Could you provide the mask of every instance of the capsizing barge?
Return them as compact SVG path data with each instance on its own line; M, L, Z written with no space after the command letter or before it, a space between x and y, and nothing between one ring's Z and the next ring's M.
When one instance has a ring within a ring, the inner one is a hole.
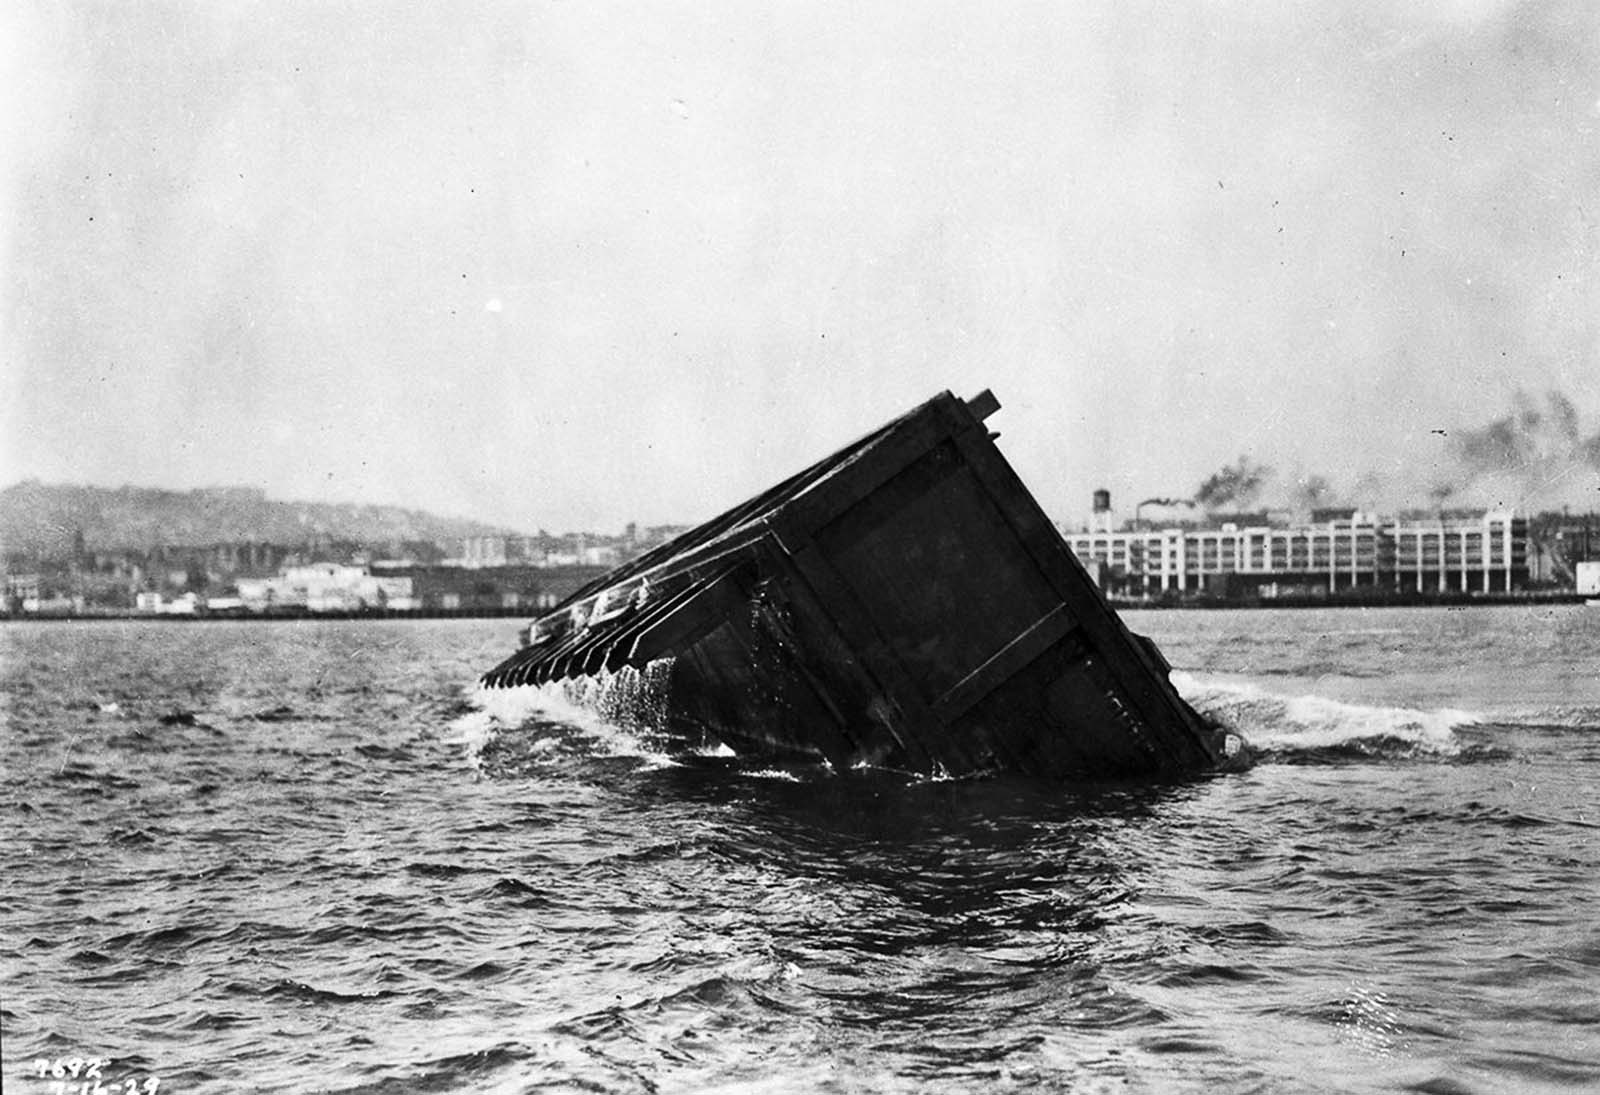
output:
M662 684L651 729L676 740L719 743L740 754L770 759L825 761L839 771L869 765L951 777L1001 771L1065 780L1175 776L1228 766L1242 744L1191 709L1168 681L1169 667L1153 643L1128 631L998 449L985 423L1000 405L988 391L964 402L947 391L746 502L609 572L530 623L521 649L484 675L480 685L494 690L650 670Z

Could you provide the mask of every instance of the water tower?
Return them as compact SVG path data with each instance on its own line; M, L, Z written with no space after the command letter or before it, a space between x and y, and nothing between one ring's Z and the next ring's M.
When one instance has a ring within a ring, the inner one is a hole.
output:
M1092 502L1091 531L1102 532L1110 532L1112 528L1111 495L1109 489L1101 488L1093 491Z

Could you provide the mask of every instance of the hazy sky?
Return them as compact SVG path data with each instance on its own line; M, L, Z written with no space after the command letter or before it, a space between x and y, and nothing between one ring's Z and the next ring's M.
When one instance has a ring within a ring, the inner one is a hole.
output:
M1240 453L1292 477L1320 472L1343 491L1412 491L1453 474L1452 435L1509 414L1533 428L1552 391L1569 400L1578 424L1523 445L1521 477L1494 489L1583 504L1600 498L1600 462L1580 458L1600 422L1600 10L1591 0L1358 2L724 3L11 2L0 16L0 296L0 480L262 486L277 497L397 503L551 531L703 519L941 390L997 393L1002 448L1051 513L1073 519L1102 484L1126 511L1141 496L1183 494Z

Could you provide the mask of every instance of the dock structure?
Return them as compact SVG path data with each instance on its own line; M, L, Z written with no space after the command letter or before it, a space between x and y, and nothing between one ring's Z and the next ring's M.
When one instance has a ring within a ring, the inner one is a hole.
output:
M1153 644L1126 629L995 445L985 422L1000 406L987 390L966 402L946 392L744 503L600 577L530 624L523 647L481 678L485 688L513 688L666 664L660 731L685 737L710 736L742 755L825 760L838 770L874 765L949 776L1002 771L1069 780L1179 775L1217 767L1231 754L1225 734L1204 721L1170 686L1167 664Z

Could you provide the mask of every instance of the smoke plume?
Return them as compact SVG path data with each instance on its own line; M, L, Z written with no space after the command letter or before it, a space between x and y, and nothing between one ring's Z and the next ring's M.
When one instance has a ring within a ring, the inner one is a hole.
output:
M1444 436L1442 449L1422 452L1413 466L1364 473L1352 487L1353 502L1359 506L1387 511L1415 508L1444 509L1512 508L1527 513L1566 507L1600 508L1600 431L1587 433L1574 400L1554 389L1537 396L1518 389L1507 410L1477 425L1433 432Z
M1474 426L1432 432L1443 435L1443 446L1419 447L1415 461L1388 469L1367 469L1343 486L1327 475L1297 469L1284 475L1243 455L1203 480L1191 503L1211 513L1248 509L1255 505L1305 514L1315 509L1348 506L1382 512L1510 507L1526 513L1569 507L1600 510L1600 430L1588 431L1574 400L1556 389L1537 395L1518 390L1506 411Z
M1600 431L1584 436L1577 409L1570 398L1558 391L1548 391L1540 399L1518 390L1509 412L1480 426L1456 432L1449 438L1456 472L1436 487L1447 497L1463 498L1478 504L1506 504L1525 509L1556 505L1576 500L1593 506L1600 486Z
M1252 462L1247 455L1241 455L1234 464L1225 466L1202 482L1195 494L1195 503L1207 511L1217 511L1231 508L1246 509L1261 495L1263 488L1274 473L1272 468Z

